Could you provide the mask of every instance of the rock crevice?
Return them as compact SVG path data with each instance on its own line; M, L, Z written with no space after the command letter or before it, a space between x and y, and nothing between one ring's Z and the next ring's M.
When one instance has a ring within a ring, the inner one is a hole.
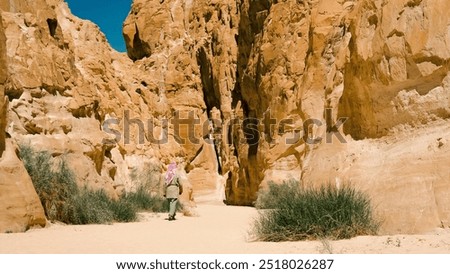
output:
M450 180L448 144L450 131L446 125L450 116L450 41L448 11L450 7L447 0L397 1L368 0L358 1L324 0L317 1L219 0L135 0L122 27L128 54L118 53L111 48L97 26L72 15L66 3L61 0L39 0L31 2L13 0L0 2L0 156L17 144L32 144L36 149L50 151L55 158L63 156L77 173L77 183L105 189L112 197L133 189L137 183L131 171L144 170L151 164L162 167L175 160L185 166L188 191L184 199L200 202L252 205L258 194L270 181L279 182L294 179L307 186L331 183L338 185L349 182L359 189L364 189L373 199L378 214L385 219L384 231L412 233L448 224ZM13 222L15 231L31 225L18 219ZM23 196L16 201L17 208L27 207ZM7 181L8 189L17 182Z

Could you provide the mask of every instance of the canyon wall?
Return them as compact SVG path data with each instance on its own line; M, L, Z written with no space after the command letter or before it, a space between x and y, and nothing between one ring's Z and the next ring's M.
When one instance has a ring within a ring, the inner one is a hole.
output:
M184 157L188 158L196 155L201 145L183 147L174 140L173 127L167 123L162 122L164 117L170 117L176 108L167 103L172 99L159 89L159 83L155 77L122 53L118 53L110 47L104 35L95 24L72 15L66 3L59 0L43 0L30 2L1 0L0 5L1 11L0 40L1 44L0 91L8 98L2 105L0 146L2 153L6 143L5 162L21 165L14 170L2 161L0 189L2 197L0 204L0 214L11 214L17 218L0 223L0 231L22 231L34 225L33 218L24 218L25 214L18 214L10 208L25 208L31 215L35 204L42 210L34 219L42 220L37 224L45 225L45 217L29 177L18 176L26 173L22 162L18 160L19 146L29 146L36 151L49 151L56 162L64 160L75 173L78 185L87 185L94 189L104 189L111 197L116 197L125 191L131 191L141 184L149 184L154 191L158 191L161 175L166 165L173 161L183 162ZM183 199L187 201L192 199L192 189L186 179L186 193ZM202 100L194 98L194 104L201 104Z
M66 160L76 173L78 184L104 189L112 196L131 190L147 178L157 183L167 164L176 160L186 171L184 201L251 205L268 182L295 179L307 186L329 183L338 185L349 184L368 193L372 199L383 233L414 233L450 225L450 146L450 76L449 72L450 34L449 3L445 0L403 0L386 2L381 0L344 1L340 0L299 1L253 0L135 0L122 29L128 53L119 53L113 50L97 26L73 16L63 0L42 0L30 2L0 0L1 19L0 34L0 195L14 197L8 202L0 201L0 214L18 216L0 224L0 231L22 231L35 224L45 225L45 218L30 180L17 155L19 145L28 145L36 149L49 151L56 160ZM30 209L23 215L7 209L12 207ZM18 178L2 174L24 174Z
M6 63L6 39L3 28L0 28L0 158L5 149L5 140L6 136L5 132L6 122L6 117L7 101L4 92L4 85L6 81L7 74ZM0 21L2 18L0 14Z
M349 183L371 196L384 232L404 232L411 233L449 224L449 206L450 174L447 167L450 160L448 152L450 101L448 85L449 78L450 20L446 14L449 3L445 1L392 1L388 3L380 0L348 1L331 0L321 1L272 0L212 1L163 1L134 1L132 10L123 26L129 57L156 69L173 67L160 80L170 84L175 76L194 93L203 94L208 116L213 122L216 133L215 144L219 157L219 171L226 179L226 203L238 205L251 205L260 190L269 182L296 179L307 185L330 183L340 185ZM158 61L161 54L170 58ZM186 88L182 83L177 92Z
M5 85L8 77L7 62L7 42L3 27L2 28L0 23L0 232L11 232L24 231L34 226L42 226L46 224L46 220L44 211L28 174L23 164L16 155L16 146L8 139L6 139L7 135L5 130L8 122L8 101L5 95ZM2 15L0 15L0 22L3 21Z

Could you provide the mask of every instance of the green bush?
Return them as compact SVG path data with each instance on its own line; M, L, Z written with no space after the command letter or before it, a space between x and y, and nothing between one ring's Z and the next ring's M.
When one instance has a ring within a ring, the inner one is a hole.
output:
M147 189L143 186L139 186L136 191L132 192L125 193L121 198L122 200L126 201L132 205L139 210L146 210L154 212L166 212L168 207L166 203L166 199L161 196L157 195L151 195Z
M28 146L19 146L19 152L20 156L24 163L26 169L30 176L49 220L61 220L63 217L65 204L68 199L74 196L78 193L78 188L76 184L75 176L72 171L68 168L65 161L61 161L57 164L53 162L52 157L48 152L35 152Z
M91 190L86 187L83 187L78 194L69 199L66 204L64 217L61 221L71 224L87 224L110 223L114 220L114 214L112 210L110 210L110 206L111 200L103 190L95 191Z
M281 204L287 203L292 199L292 195L299 190L298 182L294 180L290 180L280 184L276 184L271 181L268 185L268 190L259 194L256 202L255 207L259 209L276 209Z
M66 161L55 162L52 157L48 152L42 151L36 152L31 147L30 146L19 146L19 154L31 178L45 211L47 218L52 221L59 221L71 224L85 224L121 222L128 222L137 220L137 211L142 210L148 210L156 212L162 212L167 211L168 206L166 200L161 196L149 194L151 190L155 190L155 187L159 187L159 180L155 182L155 174L153 169L148 171L147 175L152 176L147 179L146 183L137 188L135 192L126 193L116 200L110 198L104 190L92 190L86 187L79 189L76 183L75 175L68 167ZM141 174L139 178L145 178L145 176Z
M112 209L114 216L114 220L120 222L129 222L136 221L137 219L137 213L140 209L135 207L134 205L125 200L119 199L118 201L114 201L110 204L110 208Z
M109 223L116 221L121 222L130 222L136 220L136 211L135 207L126 201L120 199L116 201L109 197L104 190L93 191L85 187L80 190L79 194L69 199L66 208L64 222L74 224L86 224Z
M265 241L289 241L324 238L339 239L350 238L359 235L369 235L377 233L378 224L373 220L370 202L367 196L348 186L340 188L330 185L323 186L319 188L301 188L297 182L292 181L279 185L270 182L268 191L261 193L255 205L261 210L259 216L255 223L254 231L258 239Z

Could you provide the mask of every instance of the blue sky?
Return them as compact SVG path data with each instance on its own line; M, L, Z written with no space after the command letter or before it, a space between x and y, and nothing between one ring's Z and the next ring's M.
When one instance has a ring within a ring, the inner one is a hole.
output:
M98 25L107 38L112 47L121 52L125 52L126 50L125 43L122 34L122 25L131 8L132 0L65 0L68 4L73 14L83 19L88 19Z

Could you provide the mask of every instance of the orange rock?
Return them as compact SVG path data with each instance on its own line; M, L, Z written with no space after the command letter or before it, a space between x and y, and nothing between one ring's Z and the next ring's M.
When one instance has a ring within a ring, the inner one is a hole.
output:
M449 129L444 125L450 117L449 74L450 41L446 11L450 10L449 1L393 1L386 3L380 0L348 1L327 0L317 1L279 1L261 0L219 1L135 0L123 28L128 54L114 52L97 26L73 16L63 0L26 1L1 1L0 54L0 99L4 89L9 101L6 105L0 100L0 123L0 153L5 139L4 128L15 142L33 144L38 149L49 150L54 157L66 157L77 170L78 183L105 189L113 196L136 187L131 171L144 170L149 161L161 167L177 159L186 164L188 192L182 199L219 202L225 198L227 204L251 205L258 196L258 190L271 181L279 182L292 178L313 185L329 182L340 184L349 181L372 196L378 214L385 220L383 231L412 233L447 224L450 218L447 197L449 185L447 142ZM184 124L176 129L173 122L178 112ZM349 118L342 126L338 122L341 117ZM214 145L206 144L205 139L214 138Z
M34 226L46 226L46 220L44 210L30 178L22 162L17 158L15 145L8 139L6 150L0 160L0 176L1 180L0 185L0 233L9 232L23 232Z

